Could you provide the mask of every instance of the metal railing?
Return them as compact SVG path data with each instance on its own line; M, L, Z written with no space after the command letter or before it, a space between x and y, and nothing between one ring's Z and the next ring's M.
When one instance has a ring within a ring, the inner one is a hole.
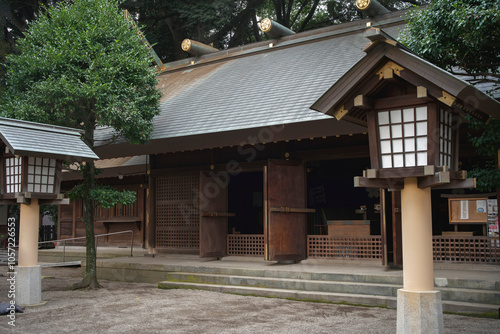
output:
M103 234L96 235L94 236L95 240L95 246L97 250L98 242L98 238L100 237L112 235L122 234L127 233L131 233L130 250L130 256L133 257L133 246L134 234L133 230L125 230L127 231L122 231ZM72 238L55 240L38 242L39 246L40 244L49 243L58 243L62 242L63 243L63 247L62 262L65 262L65 251L66 241L72 241L77 240L86 239L86 237L75 237L77 238Z

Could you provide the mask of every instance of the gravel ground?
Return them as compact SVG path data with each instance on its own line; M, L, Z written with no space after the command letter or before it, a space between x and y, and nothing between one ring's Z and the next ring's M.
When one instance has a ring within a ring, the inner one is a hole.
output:
M0 316L0 333L169 333L309 333L396 333L396 310L303 302L277 299L234 295L192 290L160 290L153 284L102 281L103 289L95 291L67 291L63 289L80 279L81 268L42 268L42 275L53 277L43 279L43 300L47 301L46 305L27 308L23 314L16 313L15 328L7 324L10 320L5 316ZM500 320L492 319L483 319L452 315L444 315L445 332L454 334L465 333L500 333ZM8 301L7 296L6 266L1 266L0 271L0 301Z

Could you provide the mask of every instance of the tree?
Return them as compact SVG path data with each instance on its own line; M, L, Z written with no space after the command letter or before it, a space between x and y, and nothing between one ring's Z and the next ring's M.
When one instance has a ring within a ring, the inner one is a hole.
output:
M159 103L160 93L156 90L157 79L147 47L141 43L140 37L113 0L75 0L60 3L56 6L50 6L34 21L30 24L17 44L19 54L7 56L7 89L0 112L5 116L83 129L83 140L94 150L94 132L98 126L111 126L117 135L124 137L133 143L139 144L147 142L152 130L152 118L159 113ZM97 186L96 169L93 162L79 164L84 182L71 191L70 198L82 198L84 203L84 221L86 232L86 272L82 281L73 288L85 287L94 288L99 287L96 274L96 257L94 235L94 206L98 204L107 209L117 203L129 204L135 200L133 192L117 192L108 187Z
M454 74L460 75L472 84L488 87L489 93L494 97L498 97L500 90L500 0L464 0L460 1L442 0L437 0L423 10L413 10L409 12L408 22L400 40L405 45L417 54ZM497 200L500 199L500 172L498 168L498 163L500 144L500 121L491 118L488 124L483 124L473 119L469 119L469 127L478 134L470 139L478 154L487 158L471 172L471 176L478 178L478 190L483 191L490 191L497 188Z
M464 0L460 1L444 0L436 0L423 10L413 10L408 13L408 22L402 34L400 42L422 57L456 75L467 75L466 79L472 84L487 83L491 85L490 93L494 94L500 90L500 0Z

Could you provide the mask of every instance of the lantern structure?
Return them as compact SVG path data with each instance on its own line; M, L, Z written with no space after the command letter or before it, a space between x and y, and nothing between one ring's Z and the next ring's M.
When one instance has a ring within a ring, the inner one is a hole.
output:
M378 28L371 28L364 33L370 41L363 49L367 54L332 86L311 108L344 120L367 126L371 167L354 179L354 186L393 189L401 189L403 268L404 287L398 291L398 310L397 333L443 333L442 307L440 293L434 289L432 238L431 189L471 188L475 186L475 180L467 177L466 171L459 170L458 157L458 134L461 117L471 115L486 123L492 116L500 120L500 103L458 78L411 53Z
M47 125L4 118L0 118L1 157L0 162L0 204L21 204L19 231L19 248L18 265L16 269L16 303L22 305L33 305L41 302L41 272L38 260L39 204L45 204L57 205L70 203L60 192L60 187L63 161L72 162L80 162L98 159L97 155L82 141L80 131L68 128Z

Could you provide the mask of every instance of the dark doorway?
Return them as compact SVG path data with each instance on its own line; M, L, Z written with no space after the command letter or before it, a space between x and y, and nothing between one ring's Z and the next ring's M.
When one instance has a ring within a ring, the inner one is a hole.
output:
M228 233L233 234L237 233L242 234L264 234L263 223L263 172L245 172L231 177L228 190L228 202L229 212L236 213L235 217L229 217Z

